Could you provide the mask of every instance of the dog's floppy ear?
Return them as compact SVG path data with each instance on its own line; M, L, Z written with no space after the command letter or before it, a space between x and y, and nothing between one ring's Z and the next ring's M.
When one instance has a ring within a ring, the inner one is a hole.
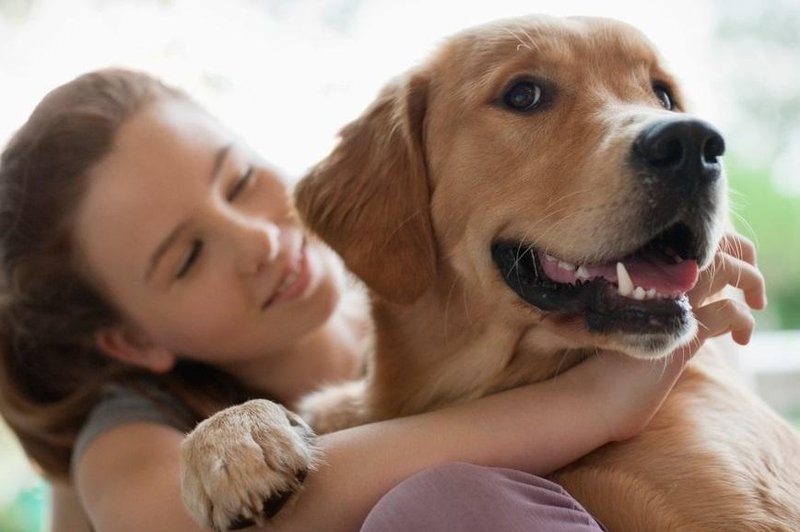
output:
M330 155L320 163L299 183L296 193L297 206L307 225L342 256L348 268L359 277L375 292L389 301L402 304L413 303L430 285L436 272L436 253L430 215L430 195L423 142L423 125L428 95L428 76L420 70L393 81L383 89L374 103L357 119L342 129L340 142Z

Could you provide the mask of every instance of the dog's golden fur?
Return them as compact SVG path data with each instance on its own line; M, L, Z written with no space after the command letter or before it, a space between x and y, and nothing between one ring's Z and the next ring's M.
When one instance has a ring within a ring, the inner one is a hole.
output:
M665 206L642 185L650 178L630 167L631 144L646 124L686 111L685 99L652 47L637 30L611 20L532 17L481 26L455 36L426 64L389 84L363 115L344 129L340 145L298 185L297 206L311 229L336 250L370 289L375 336L366 379L312 394L300 405L317 432L423 411L550 377L607 347L641 357L662 357L694 335L696 322L661 336L618 332L591 333L581 316L541 311L525 302L504 282L489 250L496 238L527 242L573 264L604 262L627 255L653 238L654 208ZM797 433L740 383L707 345L693 360L650 425L638 437L605 446L552 475L612 531L800 531L800 439ZM184 442L183 496L200 522L224 529L239 515L256 519L261 507L251 502L291 492L310 463L305 428L274 403L263 401L229 409L200 425ZM704 189L706 204L689 215L701 239L700 260L707 267L724 226L725 198L724 177ZM541 113L514 113L501 106L501 94L519 77L531 76L547 90ZM281 436L258 437L248 427L255 415ZM653 85L669 89L675 111L662 108ZM240 444L256 461L230 460L228 447ZM261 462L271 452L282 452L281 469Z
M314 426L322 432L348 425L418 412L553 376L602 348L620 349L636 356L662 356L694 330L652 352L642 348L630 335L589 333L579 318L541 312L523 302L503 282L487 249L498 236L524 240L574 263L607 260L630 250L647 218L635 205L647 200L634 185L635 176L624 164L634 137L646 121L667 115L652 92L654 82L669 88L679 113L685 111L685 98L650 44L630 26L608 20L531 18L490 24L456 35L426 64L389 84L362 116L343 130L341 144L298 185L298 207L311 229L343 256L347 267L370 287L376 342L367 380L310 396L304 406ZM710 349L702 349L646 431L632 440L605 446L553 476L612 531L793 531L800 530L800 440L796 432L738 382ZM547 111L533 118L501 110L496 101L509 80L528 74L559 84ZM719 240L723 215L707 224L710 245ZM724 187L720 186L719 213L725 211Z

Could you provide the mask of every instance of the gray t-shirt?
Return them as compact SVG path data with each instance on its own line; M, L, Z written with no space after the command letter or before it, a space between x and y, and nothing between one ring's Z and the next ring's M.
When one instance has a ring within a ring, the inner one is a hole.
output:
M193 416L177 399L152 384L143 383L142 390L113 382L103 388L100 399L88 416L76 439L71 458L72 471L90 443L100 435L124 424L147 422L169 426L181 432L187 432L193 428Z

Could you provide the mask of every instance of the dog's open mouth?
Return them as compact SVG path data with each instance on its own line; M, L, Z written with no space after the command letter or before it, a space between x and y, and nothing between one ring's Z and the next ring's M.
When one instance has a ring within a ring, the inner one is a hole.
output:
M492 244L492 256L504 280L522 299L544 311L583 315L590 331L605 333L617 331L626 333L676 335L687 329L691 315L686 293L697 283L698 267L695 238L687 225L678 222L636 250L612 261L589 264L571 264L522 242L499 240Z

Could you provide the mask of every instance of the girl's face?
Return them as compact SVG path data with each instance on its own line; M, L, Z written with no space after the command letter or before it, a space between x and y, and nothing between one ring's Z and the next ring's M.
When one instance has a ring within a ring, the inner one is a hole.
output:
M176 354L222 367L286 352L301 339L327 321L338 301L340 289L335 261L329 252L307 239L294 213L286 180L277 175L212 118L189 102L168 99L149 105L129 119L118 131L112 151L90 174L88 189L75 217L75 237L83 262L93 279L146 341Z

